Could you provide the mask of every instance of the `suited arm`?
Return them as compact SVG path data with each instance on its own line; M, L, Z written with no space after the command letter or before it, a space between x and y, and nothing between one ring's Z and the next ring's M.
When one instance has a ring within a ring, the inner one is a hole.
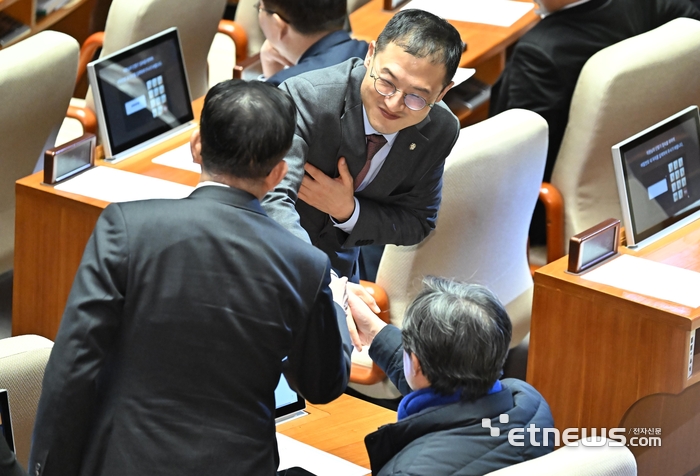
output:
M103 212L87 245L73 285L44 377L42 393L38 407L29 466L33 475L39 464L43 475L73 475L79 473L84 448L90 432L96 401L99 374L106 357L112 346L122 315L128 263L125 223L119 205L110 205Z
M342 394L348 384L350 372L352 345L343 308L333 301L332 293L329 287L331 276L330 262L327 261L319 286L304 329L299 338L295 339L294 347L286 362L285 375L290 385L311 403L328 403Z
M413 391L408 384L405 377L403 365L403 347L401 337L401 331L395 326L389 324L382 329L375 337L370 346L369 351L369 356L386 374L402 395L407 395Z
M295 134L291 148L285 157L288 167L287 173L281 182L260 201L263 208L269 216L296 236L309 243L311 242L308 234L301 225L299 215L295 207L301 182L304 176L304 169L305 159L308 148L304 140Z
M359 202L360 210L357 222L343 244L346 247L360 246L366 244L381 244L412 245L422 242L435 228L441 199L442 179L444 168L444 160L451 150L458 136L458 128L457 133L447 149L435 152L443 156L441 160L419 180L414 187L403 193L395 193L385 201L378 201L356 196Z

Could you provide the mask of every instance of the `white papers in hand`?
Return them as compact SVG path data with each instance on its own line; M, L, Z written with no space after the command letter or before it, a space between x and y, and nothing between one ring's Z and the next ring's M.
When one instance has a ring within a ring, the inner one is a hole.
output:
M166 198L185 198L193 191L194 187L108 167L98 166L55 186L56 190L77 194L109 202L122 202L147 199Z
M629 255L622 255L581 276L584 279L655 298L669 301L693 308L700 307L700 273L693 271Z
M402 9L418 9L426 11L448 20L487 24L504 27L508 27L534 8L534 3L508 0L412 0Z
M365 476L371 472L367 469L325 452L281 434L277 433L278 450L280 458L279 470L287 469L291 467L301 467L309 471L317 476Z

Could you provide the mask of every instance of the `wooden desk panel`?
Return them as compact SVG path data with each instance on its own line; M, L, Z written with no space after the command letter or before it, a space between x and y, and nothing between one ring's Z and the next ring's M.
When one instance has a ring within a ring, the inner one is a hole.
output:
M311 415L278 425L278 432L366 468L369 468L369 460L364 443L364 437L385 424L396 422L397 418L396 412L392 411L347 395L344 395L327 405L309 405L308 410Z
M16 184L16 207L12 334L17 335L33 333L54 340L57 332L70 289L87 241L102 210L107 206L107 202L57 190L52 186L42 185L43 171L19 180ZM194 186L199 182L199 174L180 169L154 164L150 159L188 142L192 130L180 134L116 164L111 164L99 159L98 165L112 167L179 183ZM203 103L203 97L193 101L193 109L197 122Z
M677 393L700 380L700 372L696 362L690 379L687 373L690 334L700 327L700 310L599 284L566 273L567 259L563 258L536 271L527 378L544 396L551 406L557 428L612 428L618 426L626 410L640 398L655 393ZM621 252L693 270L700 271L700 220L638 252L622 249Z
M503 27L485 24L451 21L468 47L462 56L460 66L475 68L497 55L504 54L506 48L512 44L538 22L539 16L532 10L522 17L510 27ZM349 15L353 34L356 38L368 41L376 40L379 34L388 22L400 9L389 11L383 11L383 0L372 0Z

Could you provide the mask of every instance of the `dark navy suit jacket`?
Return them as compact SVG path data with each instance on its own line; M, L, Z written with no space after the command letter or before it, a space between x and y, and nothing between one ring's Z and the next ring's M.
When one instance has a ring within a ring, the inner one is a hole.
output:
M368 48L368 42L352 39L345 30L339 30L331 33L319 40L304 53L296 65L281 71L266 80L277 86L287 79L305 72L311 71L335 65L354 57L365 58Z
M291 386L311 402L328 402L339 396L348 384L350 346L344 312L333 301L329 287L330 267L327 256L288 233L264 213L257 199L242 190L206 185L182 200L150 200L113 204L104 210L87 245L45 373L30 457L31 474L70 476L181 475L274 475L279 462L276 449L274 390L283 371Z

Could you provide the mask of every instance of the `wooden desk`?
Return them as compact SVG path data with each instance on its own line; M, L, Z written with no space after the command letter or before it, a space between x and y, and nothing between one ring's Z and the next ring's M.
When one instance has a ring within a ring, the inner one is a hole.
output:
M565 257L538 270L535 274L535 281L527 380L539 390L550 404L557 428L617 428L625 412L634 402L647 395L658 393L677 394L694 383L700 382L700 360L696 360L692 375L688 377L690 338L700 326L700 310L599 284L565 273L567 262ZM637 252L632 252L624 248L621 252L700 272L700 220Z
M347 395L344 395L327 405L310 405L306 408L310 415L281 424L277 428L278 432L361 466L369 468L369 460L364 443L364 437L384 424L396 422L397 417L395 412Z
M108 202L56 190L50 186L42 185L43 171L19 180L16 184L16 207L12 331L13 335L38 334L54 341L72 283L86 244L100 214ZM98 160L98 164L193 186L199 182L199 174L188 171L151 163L152 158L187 142L192 131L188 131L114 165ZM203 102L203 97L192 103L198 121Z
M477 68L477 77L483 81L493 85L505 65L505 49L512 44L537 23L540 17L531 11L509 27L503 27L485 24L450 21L458 31L462 39L468 46L461 59L460 67ZM372 0L349 15L353 34L356 38L368 41L376 40L379 34L394 14L401 8L391 11L383 11L383 0Z

